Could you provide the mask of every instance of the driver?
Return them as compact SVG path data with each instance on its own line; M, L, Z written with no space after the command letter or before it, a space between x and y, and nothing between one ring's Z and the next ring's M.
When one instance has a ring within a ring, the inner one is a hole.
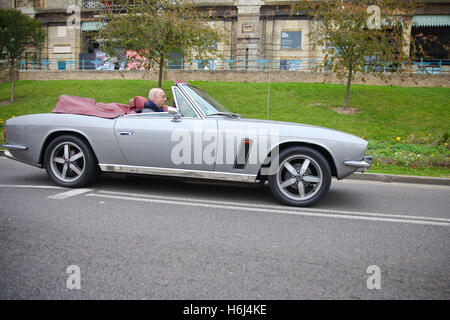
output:
M169 107L164 104L167 102L166 94L162 89L158 88L152 88L149 92L148 96L149 100L144 104L144 108L141 112L167 112Z

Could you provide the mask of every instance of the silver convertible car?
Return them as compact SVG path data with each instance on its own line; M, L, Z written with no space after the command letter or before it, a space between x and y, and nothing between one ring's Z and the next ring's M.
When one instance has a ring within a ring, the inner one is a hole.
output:
M7 143L1 146L7 149L5 156L46 170L48 175L56 184L66 187L82 187L93 183L100 172L109 172L234 181L256 183L268 181L271 192L282 203L293 206L310 206L317 203L328 192L332 177L344 179L356 171L363 171L370 168L372 159L365 156L367 141L353 135L327 128L295 123L248 119L232 113L201 89L177 79L172 89L174 102L167 112L147 112L124 105L118 109L108 108L108 104L97 104L94 99L60 96L60 100L65 101L64 108L57 108L59 101L52 113L26 115L6 120L4 129Z

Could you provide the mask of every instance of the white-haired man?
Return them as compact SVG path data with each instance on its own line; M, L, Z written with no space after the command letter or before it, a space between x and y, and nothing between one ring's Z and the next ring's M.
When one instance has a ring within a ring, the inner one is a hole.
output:
M167 101L166 95L164 91L162 89L158 88L152 88L149 92L148 99L149 99L144 105L144 110L146 109L150 109L154 111L155 112L167 112L167 106L164 105Z

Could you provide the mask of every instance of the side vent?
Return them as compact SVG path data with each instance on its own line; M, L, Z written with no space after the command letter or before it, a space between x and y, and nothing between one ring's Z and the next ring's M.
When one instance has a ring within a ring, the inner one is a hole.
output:
M241 142L234 164L233 168L238 169L243 169L245 168L248 161L249 152L253 141L247 138L243 138Z

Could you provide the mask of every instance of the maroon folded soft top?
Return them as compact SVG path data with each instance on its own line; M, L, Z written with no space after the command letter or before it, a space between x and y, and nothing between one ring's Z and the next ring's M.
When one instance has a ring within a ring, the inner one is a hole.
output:
M99 103L94 100L95 99L74 96L64 95L60 95L57 102L51 113L59 113L74 114L87 115L105 118L115 118L122 115L135 113L135 107L128 105L117 103Z

